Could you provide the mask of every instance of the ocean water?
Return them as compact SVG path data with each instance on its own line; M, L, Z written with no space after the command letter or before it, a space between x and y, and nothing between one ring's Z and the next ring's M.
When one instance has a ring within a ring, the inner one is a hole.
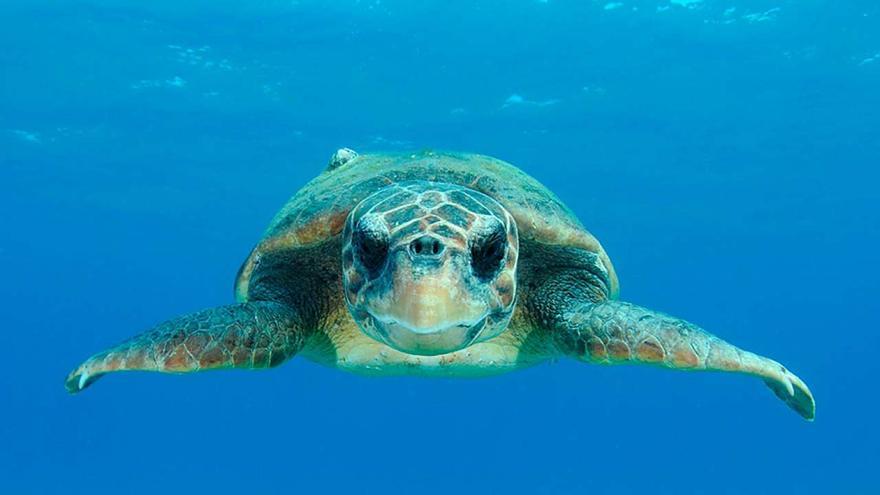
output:
M88 493L694 493L880 493L878 410L880 163L880 6L874 1L719 0L523 1L85 1L3 0L0 4L0 245L3 363L0 379L0 494ZM513 162L555 191L605 245L621 277L621 298L689 319L732 342L780 361L808 382L817 400L817 419L809 424L787 409L757 379L726 374L677 372L640 366L600 367L564 360L490 379L361 378L295 358L280 368L258 372L226 371L179 376L135 373L107 377L80 395L68 396L62 380L83 358L174 315L231 302L235 271L278 208L345 145L361 152L440 149L480 152Z

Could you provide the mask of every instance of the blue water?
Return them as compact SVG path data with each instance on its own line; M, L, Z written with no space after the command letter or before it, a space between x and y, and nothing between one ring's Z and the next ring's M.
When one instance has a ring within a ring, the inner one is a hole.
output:
M880 493L877 374L880 214L880 5L871 1L494 1L207 1L170 2L4 0L0 6L0 245L3 363L0 379L0 494L154 493ZM816 422L804 422L755 379L723 374L682 373L646 367L597 367L565 360L496 378L473 380L357 377L297 359L269 372L230 371L177 376L137 373L108 377L77 397L66 394L62 379L84 357L179 313L229 303L235 271L278 208L344 145L362 152L430 148L483 152L515 163L553 189L605 245L621 275L621 298L687 318L743 347L779 359L810 384L818 403Z

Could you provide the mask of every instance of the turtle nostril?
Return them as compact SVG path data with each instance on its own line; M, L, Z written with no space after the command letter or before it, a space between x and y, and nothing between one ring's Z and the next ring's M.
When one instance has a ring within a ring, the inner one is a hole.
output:
M443 244L436 238L429 236L423 236L411 241L409 248L413 256L425 257L438 256L444 249Z

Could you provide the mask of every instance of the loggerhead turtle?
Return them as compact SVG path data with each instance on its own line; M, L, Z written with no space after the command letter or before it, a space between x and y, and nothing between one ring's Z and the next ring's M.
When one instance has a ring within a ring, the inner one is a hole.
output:
M618 280L605 250L558 198L530 176L502 161L481 155L435 152L361 155L345 148L336 152L326 170L295 195L274 218L264 236L241 266L235 284L236 303L177 317L85 361L68 376L65 387L75 394L109 371L142 370L178 373L225 368L270 368L296 355L336 368L370 375L483 376L508 372L564 355L597 364L648 363L676 369L729 371L759 376L790 407L807 419L814 418L815 402L805 383L779 363L738 348L680 319L617 300Z

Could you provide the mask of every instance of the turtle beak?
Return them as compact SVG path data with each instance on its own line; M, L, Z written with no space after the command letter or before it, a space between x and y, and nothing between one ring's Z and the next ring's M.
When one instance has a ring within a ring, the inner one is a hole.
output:
M378 323L382 328L385 342L391 347L411 354L422 355L440 355L460 350L468 346L478 338L486 322L485 316L474 322L461 322L457 324L436 328L413 327L395 320L391 320Z
M428 257L413 254L413 247L407 256L398 257L389 291L369 309L386 344L404 352L423 355L435 355L456 351L468 346L477 339L486 321L488 308L485 303L476 299L467 290L467 285L461 276L462 271L442 255L443 249L433 248L429 245L419 248L433 255Z

